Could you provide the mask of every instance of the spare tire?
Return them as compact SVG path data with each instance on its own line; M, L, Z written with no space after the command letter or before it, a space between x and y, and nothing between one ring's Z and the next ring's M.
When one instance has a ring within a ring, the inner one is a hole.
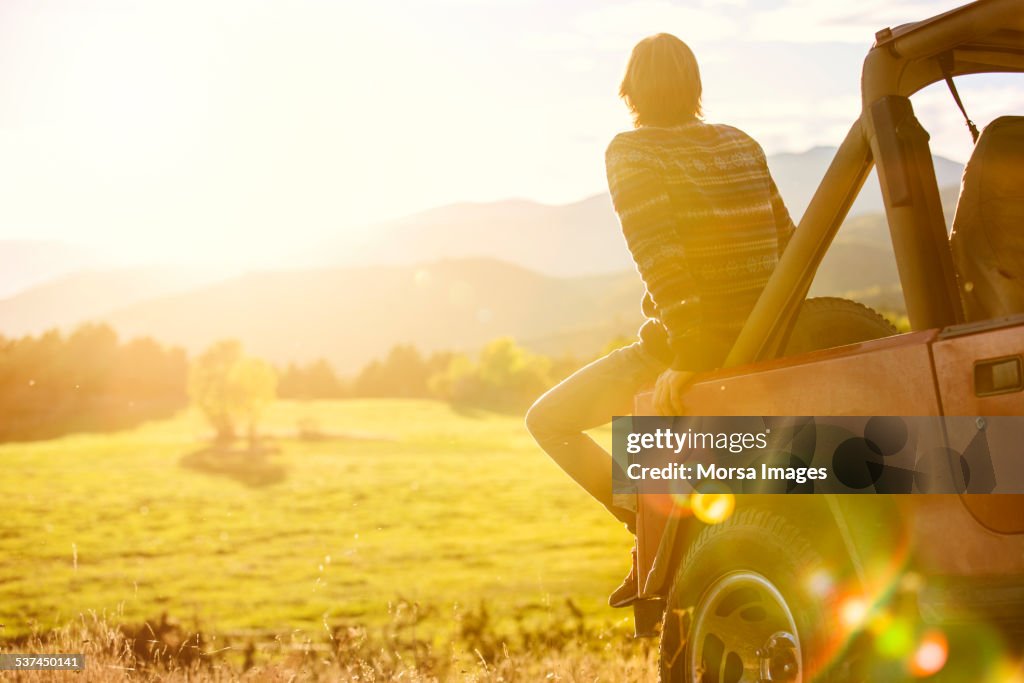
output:
M784 357L812 351L848 345L896 335L900 332L893 324L873 309L854 301L836 297L819 297L805 300L785 346Z

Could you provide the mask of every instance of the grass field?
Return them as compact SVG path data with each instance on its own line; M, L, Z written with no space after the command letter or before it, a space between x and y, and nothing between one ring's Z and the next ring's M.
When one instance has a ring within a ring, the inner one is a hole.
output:
M560 472L533 443L518 417L459 413L444 404L427 401L369 400L274 404L263 421L270 451L265 454L211 452L205 423L194 412L121 433L77 435L50 441L0 446L0 500L5 501L0 528L0 635L9 638L61 626L90 610L115 614L118 621L138 622L165 612L213 634L241 634L270 639L302 633L317 636L341 624L385 629L399 610L415 611L420 636L441 643L468 616L479 619L482 602L494 631L540 627L567 613L625 643L632 614L604 607L605 596L626 570L630 536ZM320 438L299 438L300 426L320 432Z

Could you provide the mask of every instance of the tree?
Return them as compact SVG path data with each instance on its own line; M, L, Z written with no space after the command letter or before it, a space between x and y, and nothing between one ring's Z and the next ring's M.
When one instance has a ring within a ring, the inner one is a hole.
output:
M452 357L451 353L435 353L426 358L412 345L399 345L392 348L384 360L375 360L363 368L354 383L353 390L356 396L375 397L423 398L431 396L429 381L431 376L447 367Z
M326 359L321 358L311 364L306 368L305 377L307 390L312 398L336 399L344 397L346 392L345 387L341 380L337 375L332 365Z
M436 376L431 383L432 388L437 394L455 404L504 411L518 411L526 407L551 385L550 371L551 363L548 358L534 354L517 345L511 338L500 338L489 343L482 350L476 363L464 356L458 356L451 359L446 371Z
M280 398L314 399L334 399L346 397L347 391L345 385L336 373L330 362L325 359L321 358L304 367L290 362L283 371L279 373L278 394Z
M231 394L229 402L233 411L246 425L250 449L255 447L257 434L257 426L264 410L275 399L277 378L273 368L263 360L249 357L242 357L231 369L228 379L227 386Z
M239 421L245 422L251 447L255 442L257 425L264 409L276 396L276 375L271 367L262 360L245 356L240 342L236 340L226 340L215 343L196 359L191 368L189 382L189 392L193 401L215 429L217 440L224 443L232 442L236 436L236 426Z

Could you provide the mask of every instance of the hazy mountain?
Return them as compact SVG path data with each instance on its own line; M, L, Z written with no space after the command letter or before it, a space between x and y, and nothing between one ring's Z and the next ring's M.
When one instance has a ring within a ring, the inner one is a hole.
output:
M550 206L524 200L483 203L461 203L424 211L399 220L379 224L358 235L349 234L300 255L300 262L307 265L407 264L443 258L482 257L495 258L558 277L607 272L633 267L607 193L603 193L569 205ZM768 157L772 173L794 219L798 221L834 155L836 148L816 147L799 154L779 154ZM877 179L873 171L852 209L851 217L884 212ZM958 187L963 165L935 156L936 177L941 188Z
M598 195L573 204L552 206L525 200L511 200L482 203L460 203L428 210L409 217L377 225L359 236L347 235L325 245L319 245L299 259L307 264L322 265L408 264L447 258L495 258L547 274L566 277L615 271L633 267L608 196Z
M512 336L531 349L551 355L572 354L579 357L595 353L618 335L634 335L639 325L642 284L634 271L570 278L555 278L492 259L444 260L419 266L385 266L252 273L183 293L140 302L103 317L125 336L148 335L198 351L219 339L233 337L242 340L250 351L279 363L327 358L342 372L352 372L401 343L411 343L423 351L442 350L474 351L498 336ZM875 247L838 242L828 257L814 288L813 295L839 295L857 289L858 299L878 305L893 298L892 285L897 282L894 264L879 258ZM875 282L884 285L867 291Z
M587 354L597 350L615 335L633 333L639 322L640 283L606 194L561 207L520 200L450 205L377 226L359 240L347 239L318 247L312 260L332 265L302 270L259 272L204 285L202 279L173 270L93 271L68 275L82 257L76 251L0 243L0 262L13 264L0 283L22 283L64 271L63 276L0 301L0 334L14 335L101 318L113 322L125 335L146 334L197 350L222 337L239 337L255 352L278 362L327 357L343 371L351 371L398 343L412 342L422 349L475 349L496 336L511 335L540 352ZM903 309L898 279L876 181L871 178L825 259L812 288L812 295L846 295L887 310ZM774 175L795 216L802 211L835 151L817 147L802 154L770 157ZM948 221L952 216L961 169L957 163L935 159Z
M821 264L810 292L812 296L843 296L854 299L883 311L901 313L905 307L895 258L892 248L888 225L884 213L866 213L847 217ZM940 192L948 232L951 227L959 192L958 186L947 186Z
M834 156L837 150L833 147L815 147L803 153L782 153L768 156L768 162L772 175L794 220L798 220L805 210ZM876 172L872 170L850 212L851 216L873 213L884 213L884 207ZM939 188L959 187L964 165L937 155L932 159Z
M595 352L618 334L635 333L640 321L639 304L642 288L637 274L630 272L568 279L551 277L491 259L447 260L420 266L388 266L252 273L188 292L135 304L103 318L125 335L149 335L196 351L223 337L239 337L251 352L278 362L326 357L341 371L352 372L373 358L382 356L395 344L412 343L424 351L447 349L474 350L496 337L510 335L536 350L555 354L569 352L581 355Z
M79 272L60 276L46 283L29 288L5 299L0 299L0 334L11 336L37 333L53 327L67 328L87 320L95 319L124 306L168 294L184 291L210 282L214 277L201 271L178 268L138 268Z
M7 297L30 287L84 268L101 266L104 262L98 255L79 247L53 242L25 240L0 241L0 298Z

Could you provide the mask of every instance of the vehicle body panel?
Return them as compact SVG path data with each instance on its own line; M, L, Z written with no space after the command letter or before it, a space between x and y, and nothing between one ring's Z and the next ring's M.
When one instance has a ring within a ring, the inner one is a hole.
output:
M974 395L975 358L1011 357L1024 351L1024 317L1013 324L968 334L954 327L945 338L937 330L925 331L718 371L697 382L685 395L694 407L692 414L719 415L943 415L941 398L959 397L947 403L956 415L1020 415L1024 409L1024 393L1014 392L979 398ZM898 510L900 519L890 518L894 526L906 523L913 554L921 553L922 568L929 572L962 573L1024 572L1024 495L934 495L916 494L898 502L886 501L883 505ZM639 497L638 566L642 576L651 577L643 593L654 596L664 589L664 572L652 572L660 554L668 551L663 533L679 533L679 508L669 495L646 494ZM985 426L989 447L1003 453L1016 453L1019 435L1001 427L997 418ZM948 434L947 445L959 454L978 431L974 428L968 435ZM649 393L637 396L636 414L655 414ZM876 503L857 502L856 518L865 518L864 509ZM956 539L957 552L949 553L949 539ZM742 495L738 504L747 504Z
M950 415L999 416L1020 415L1024 410L1024 395L1021 388L1021 361L1024 345L1021 326L1024 322L1024 315L980 325L966 325L951 330L933 345L936 376L944 413ZM1002 494L997 496L977 495L963 495L962 500L975 519L992 532L1024 534L1024 496ZM1020 435L999 420L990 420L986 427L987 447L995 452L1021 452ZM991 367L1012 369L1013 374L994 387L978 386L980 370ZM949 434L950 447L962 451L966 446L965 441L972 436Z

